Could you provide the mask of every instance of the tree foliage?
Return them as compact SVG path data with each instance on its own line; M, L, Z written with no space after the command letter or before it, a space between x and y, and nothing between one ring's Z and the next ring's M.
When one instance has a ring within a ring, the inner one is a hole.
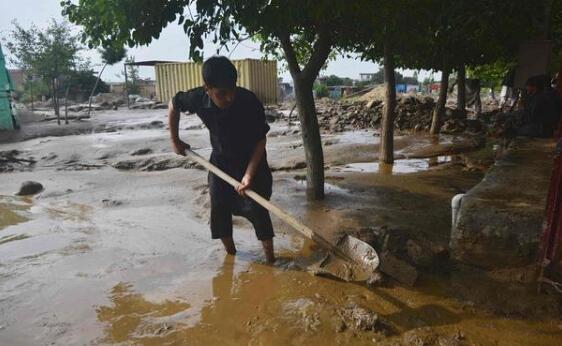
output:
M65 21L59 22L53 19L50 24L46 29L42 30L33 25L28 29L23 28L15 21L13 22L14 28L11 33L11 38L7 46L11 54L11 62L22 69L28 74L48 80L52 80L66 74L77 66L80 59L78 54L82 48L79 39L78 35L73 35L70 26Z
M395 74L395 78L396 84L410 84L415 85L419 84L417 77L413 77L405 76L401 73L399 71L395 71L394 76ZM371 78L371 83L376 84L383 84L384 82L384 71L385 70L381 69L374 74L372 80Z
M499 86L503 79L510 69L515 67L515 63L510 61L510 62L503 60L498 60L495 62L476 66L468 69L467 73L468 73L469 78L475 78L480 79L483 85L488 86L492 88Z
M314 89L315 95L317 98L328 97L329 95L329 91L326 85L321 83L317 83L314 85Z
M115 44L111 44L113 45L105 46L99 50L103 63L107 65L113 65L123 60L126 56L127 50L123 45Z
M64 81L64 85L69 87L69 99L80 101L85 101L93 88L95 87L94 93L104 93L109 92L109 86L104 81L100 79L99 82L95 72L90 68L88 69L81 69L70 71ZM61 87L59 90L59 95L64 92Z
M75 69L80 60L78 53L82 48L78 36L73 34L68 22L58 22L53 19L47 28L42 30L33 25L29 29L25 29L19 25L16 21L13 22L14 28L11 33L11 38L7 45L11 53L11 62L15 65L21 68L28 74L42 79L51 89L54 101L54 109L57 116L59 115L58 90L60 85L58 81L66 76Z
M353 85L353 81L351 78L343 77L339 77L335 75L330 75L323 78L323 82L324 82L326 86L349 86Z

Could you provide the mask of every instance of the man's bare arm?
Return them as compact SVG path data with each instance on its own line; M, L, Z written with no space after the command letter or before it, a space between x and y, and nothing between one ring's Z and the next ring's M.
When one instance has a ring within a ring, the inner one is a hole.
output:
M257 143L255 147L247 167L243 178L240 185L236 188L237 192L241 195L245 195L244 191L250 187L254 178L259 165L264 156L266 144L266 137Z
M180 140L179 135L179 126L180 112L174 108L172 101L170 101L168 107L168 116L169 128L172 144L173 149L175 153L181 155L185 156L185 150L191 148L188 144Z

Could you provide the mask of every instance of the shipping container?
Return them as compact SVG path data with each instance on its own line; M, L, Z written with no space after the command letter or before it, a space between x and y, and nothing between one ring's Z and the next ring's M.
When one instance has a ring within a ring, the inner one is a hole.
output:
M0 130L13 130L19 128L19 121L14 107L12 94L14 90L10 76L5 66L5 60L1 45L0 46Z
M277 89L278 85L276 61L267 60L246 59L242 60L231 60L238 71L238 85L250 90L255 93L262 103L267 104L275 104L277 101ZM203 85L200 63L187 62L185 63L164 63L155 65L156 85L156 95L159 101L167 103L178 91L185 91Z

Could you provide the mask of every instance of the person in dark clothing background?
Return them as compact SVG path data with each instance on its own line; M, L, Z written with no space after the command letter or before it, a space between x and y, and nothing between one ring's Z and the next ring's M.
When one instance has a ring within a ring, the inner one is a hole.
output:
M273 245L274 232L268 211L245 196L245 190L250 188L268 200L272 192L272 178L266 155L266 137L269 127L266 121L263 105L251 91L236 86L237 72L234 66L226 57L214 56L205 61L202 67L203 87L178 92L169 103L168 113L170 133L174 152L182 156L190 146L179 138L178 129L180 112L196 113L209 130L212 151L210 161L215 165L240 182L239 186L234 188L212 173L208 175L209 190L211 202L210 222L212 239L221 239L227 253L234 256L236 249L232 236L233 230L232 215L238 215L246 218L253 224L257 237L262 243L267 261L271 263L275 261Z
M517 130L517 134L522 136L539 137L552 137L558 126L560 118L561 106L559 95L555 91L550 85L550 79L543 75L530 77L526 83L526 95L524 99L524 112L521 121L521 125Z

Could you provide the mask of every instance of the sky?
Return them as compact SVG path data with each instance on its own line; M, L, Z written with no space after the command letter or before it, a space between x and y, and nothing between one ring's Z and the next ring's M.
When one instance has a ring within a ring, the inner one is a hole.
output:
M13 27L12 21L16 20L22 27L28 28L32 23L41 28L47 26L51 18L62 20L60 0L0 0L0 38L8 38ZM153 60L187 61L189 42L181 26L171 23L163 31L159 39L154 41L148 46L132 48L128 50L128 55L134 56L136 61ZM338 57L335 61L329 62L327 69L321 72L322 75L335 75L359 80L359 73L373 73L379 70L380 66L375 63L342 57ZM262 56L256 43L246 41L238 45L233 52L221 52L232 59L261 58ZM114 82L123 80L122 72L124 64L120 63L113 66L108 66L101 78L105 81ZM89 50L82 53L85 57L90 58L96 71L101 68L101 59L96 50ZM140 67L139 71L142 78L154 78L154 69L150 67ZM217 48L210 42L205 42L205 57L215 54ZM289 83L292 79L287 71L280 71L280 76ZM425 78L429 73L422 71L419 78ZM401 71L405 75L411 76L413 71ZM9 56L9 52L3 43L4 52ZM282 67L279 62L278 68Z

